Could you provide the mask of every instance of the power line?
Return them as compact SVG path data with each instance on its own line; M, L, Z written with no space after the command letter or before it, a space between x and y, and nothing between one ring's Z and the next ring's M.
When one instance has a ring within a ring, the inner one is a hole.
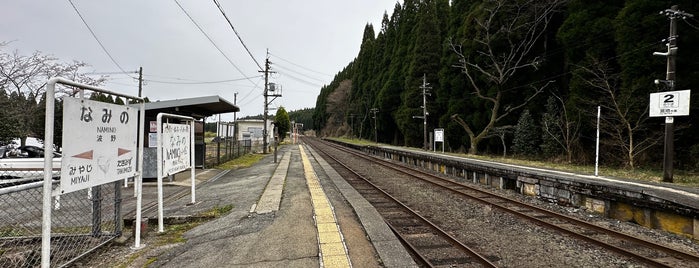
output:
M246 94L247 95L241 97L240 100L241 101L243 101L249 97L254 91L252 90L250 91ZM263 82L263 78L261 77L255 85L255 87L257 87L257 83L258 85L262 80ZM252 100L246 103L244 104L248 104L252 102ZM253 100L258 100L255 98L253 98Z
M284 70L297 74L310 79L321 83L325 83L325 81L324 80L309 76L299 72L293 70L293 69L285 67L282 65L277 64L276 66L279 67Z
M241 37L233 25L229 18L228 18L220 4L216 0L212 0L217 6L221 13L228 23L232 29L242 45L255 63L261 71L263 69L259 63L247 47L243 41Z
M138 71L134 71L132 72L125 73L123 72L98 72L86 73L86 75L105 75L120 74L124 74L128 75L130 73L138 73Z
M262 95L260 95L255 97L251 99L250 98L247 102L240 104L238 105L240 106L245 106L250 104L254 102L258 102L260 100L258 99L262 97Z
M242 71L222 50L211 38L184 8L177 0L174 1L183 12L192 22L197 28L209 41L221 54L238 72L244 76L246 75L242 72ZM251 79L247 79L251 83L257 87L256 83L254 83Z
M332 75L317 71L311 69L295 63L280 57L277 55L270 53L270 55L271 55L293 65L306 70L312 72L327 76L331 77L334 75Z
M684 19L683 20L687 25L696 30L699 30L699 27L696 26L690 23L688 20Z
M225 83L239 81L246 80L248 79L257 77L258 76L254 76L252 77L246 77L234 79L225 80L213 81L200 81L182 82L168 81L149 79L145 79L145 81L157 83L168 84L190 84L194 85L199 84L210 84Z
M109 52L103 44L96 35L77 8L72 1L73 0L68 0L69 3L75 11L89 31L93 37L98 43L102 49L107 55L110 59L119 69L123 73L128 75L128 72L125 71L114 58ZM131 77L134 78L136 77Z
M286 75L286 77L288 77L296 81L309 85L321 88L323 86L312 82L310 82L305 80L294 76L287 73L286 74L282 74L282 75Z
M572 70L553 75L524 85L511 87L503 90L504 93L511 90L518 89L528 87L540 83L547 82L560 77L574 73L574 71ZM645 49L663 42L661 40L656 42L652 42L645 45L629 51L616 55L617 56L610 57L600 61L600 63L606 63L612 61L621 57L628 54L644 49Z
M132 84L128 84L116 82L112 81L114 80L109 80L108 83L113 84L124 86L132 87L134 85Z

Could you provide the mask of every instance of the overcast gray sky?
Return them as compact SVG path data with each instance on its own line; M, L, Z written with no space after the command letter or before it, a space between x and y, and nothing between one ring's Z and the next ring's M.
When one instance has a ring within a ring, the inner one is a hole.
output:
M263 110L263 80L257 66L240 43L213 0L71 0L109 53L124 71L135 72L142 65L146 82L143 93L152 101L218 95L233 102L234 92L238 92L237 104L241 109L239 116L262 114ZM269 81L282 85L282 97L274 101L273 107L284 106L287 111L313 107L321 86L330 82L333 76L349 63L358 53L365 23L372 23L377 33L384 12L392 13L397 0L307 0L299 1L277 0L218 0L226 14L259 64L263 65L268 48L275 73ZM65 62L76 60L92 65L86 70L100 73L121 72L92 36L68 0L42 0L28 1L0 0L0 41L11 41L6 50L17 50L25 56L37 50L56 57ZM137 74L111 74L105 88L136 96L138 91ZM224 53L224 57L182 10L179 4ZM223 116L223 120L232 120L231 114ZM212 82L238 79L242 80L219 83Z

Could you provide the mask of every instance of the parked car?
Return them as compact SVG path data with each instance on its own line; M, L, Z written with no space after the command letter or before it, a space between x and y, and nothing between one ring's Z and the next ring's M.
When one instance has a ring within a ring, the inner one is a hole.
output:
M38 146L29 145L16 148L12 148L8 146L0 147L0 179L8 179L29 178L38 179L43 178L44 170L44 149ZM61 159L61 154L54 151L53 160L53 177L56 178L60 176Z

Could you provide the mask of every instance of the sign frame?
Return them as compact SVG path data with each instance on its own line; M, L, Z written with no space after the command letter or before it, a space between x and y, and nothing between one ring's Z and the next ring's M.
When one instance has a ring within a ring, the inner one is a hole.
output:
M683 90L679 91L668 91L655 93L651 93L649 97L649 117L663 117L684 116L688 116L690 112L690 104L691 90Z
M195 139L194 135L195 131L195 120L193 117L164 113L158 113L156 121L157 127L157 166L157 170L156 174L157 180L158 204L158 229L160 233L164 232L163 207L163 184L162 179L165 175L163 172L163 117L187 120L190 122L189 132L190 158L190 162L191 198L191 204L196 203L196 195L195 188L196 184L195 177Z
M437 142L441 142L442 144L442 153L444 153L444 143L445 145L444 137L445 139L444 132L444 128L438 128L434 129L434 140L433 151L437 152L436 151L436 146Z
M144 128L143 123L145 119L145 102L143 98L119 93L94 86L80 83L59 77L51 77L46 83L46 97L44 145L44 175L42 193L42 206L41 267L50 267L51 239L51 223L53 188L52 167L53 169L54 135L55 129L54 125L55 107L56 85L59 84L76 87L80 90L80 97L85 89L119 97L135 100L141 104L133 106L138 107L139 113L138 119L139 123L139 133L144 133ZM138 162L136 175L134 178L137 195L136 214L137 222L141 222L142 188L143 146L143 139L139 139L138 144ZM139 249L143 247L140 243L141 225L137 223L135 233L135 243L134 248Z

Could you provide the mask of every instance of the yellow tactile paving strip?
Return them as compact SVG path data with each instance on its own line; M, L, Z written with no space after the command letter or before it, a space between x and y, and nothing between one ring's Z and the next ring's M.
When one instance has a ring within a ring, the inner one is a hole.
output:
M328 268L341 267L351 267L351 264L344 241L331 206L323 190L303 147L299 145L306 180L311 196L316 224L318 231L318 237L321 261L319 266Z

